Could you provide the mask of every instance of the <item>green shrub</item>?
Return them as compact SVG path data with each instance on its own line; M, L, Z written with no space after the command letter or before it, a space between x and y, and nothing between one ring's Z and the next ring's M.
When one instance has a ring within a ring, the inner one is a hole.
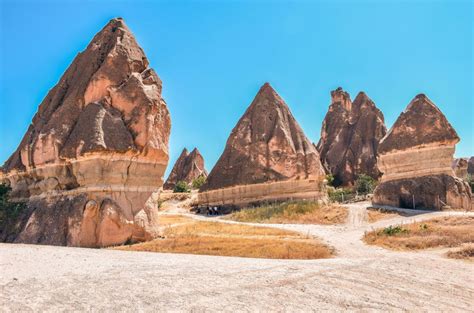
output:
M338 189L332 188L328 188L328 192L329 198L332 202L343 202L350 199L354 198L354 194L351 189L343 188L336 188Z
M173 192L176 193L185 193L190 192L190 189L188 185L185 181L178 181L175 186Z
M384 235L391 236L399 234L404 234L409 232L409 230L404 228L400 226L395 226L390 225L382 230L382 232Z
M192 187L195 189L199 189L206 181L206 177L202 175L201 175L192 181Z
M17 220L20 215L26 208L26 204L22 202L9 202L9 193L12 189L10 187L0 183L0 229L5 230L8 228L16 228L14 227L17 223Z
M327 180L327 185L329 186L333 186L334 188L334 176L331 174L327 174L329 175L326 175L325 179Z
M360 174L362 175L359 175L355 183L355 189L359 195L360 194L364 195L367 194L372 193L376 186L376 180L369 176L364 174Z

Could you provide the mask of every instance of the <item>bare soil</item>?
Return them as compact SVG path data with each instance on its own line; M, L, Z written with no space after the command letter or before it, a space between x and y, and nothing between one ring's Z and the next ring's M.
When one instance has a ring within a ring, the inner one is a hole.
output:
M320 311L427 311L472 312L474 293L474 264L445 257L446 249L432 249L413 252L394 251L366 244L361 240L365 232L391 225L406 224L444 216L474 216L472 213L452 212L424 212L420 215L382 220L372 224L367 223L366 204L348 205L350 210L347 225L307 225L278 224L266 226L290 230L322 238L327 245L335 247L338 254L334 258L314 260L284 260L141 252L10 244L0 244L0 307L5 311L167 311L189 312ZM226 223L235 222L211 218ZM208 220L205 216L198 220Z

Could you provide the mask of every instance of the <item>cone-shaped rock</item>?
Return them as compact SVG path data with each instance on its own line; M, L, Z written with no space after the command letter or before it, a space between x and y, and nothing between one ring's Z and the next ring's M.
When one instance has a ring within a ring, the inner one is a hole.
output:
M355 181L360 174L365 174L377 179L381 174L377 167L377 159L376 159L378 143L386 135L386 129L382 112L377 108L372 100L365 93L360 92L352 103L348 93L339 88L331 92L332 101L323 123L320 140L317 146L321 156L321 160L326 169L334 176L336 185L353 185Z
M460 141L456 132L439 109L424 95L420 94L414 98L379 144L379 168L383 172L382 181L374 192L373 203L410 208L442 209L448 207L470 210L471 206L471 192L468 184L456 177L452 168L453 157L456 143Z
M161 186L163 176L168 160L168 141L170 130L170 116L166 105L161 96L162 83L153 69L148 67L149 61L122 19L118 18L110 21L92 40L85 50L78 54L55 87L51 89L39 107L28 130L18 148L4 165L2 179L12 187L11 197L28 199L28 209L23 217L23 223L18 236L9 235L7 240L21 242L89 246L102 246L122 243L128 240L148 238L152 232L153 214L145 209L145 203L152 191ZM7 234L1 234L4 240Z
M320 178L324 172L319 158L319 154L314 146L307 138L294 118L286 104L270 85L266 82L261 88L253 101L232 131L228 139L223 153L209 175L206 182L200 191L214 190L229 187L281 181L313 179ZM253 191L258 192L256 187Z
M190 184L197 178L201 176L207 177L207 172L205 169L204 159L197 148L194 148L190 154L185 147L174 165L172 170L169 175L168 178L163 186L164 189L173 189L178 181L183 181Z

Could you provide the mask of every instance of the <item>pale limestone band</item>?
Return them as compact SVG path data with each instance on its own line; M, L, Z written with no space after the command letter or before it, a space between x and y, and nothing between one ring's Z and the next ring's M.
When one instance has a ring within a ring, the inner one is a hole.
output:
M436 175L445 174L455 176L451 165L455 148L454 144L450 145L424 146L404 151L396 151L380 155L378 159L378 165L380 170L384 173L381 179L382 182L408 178L420 177L430 175Z
M299 199L327 201L327 195L324 188L323 177L317 179L299 180L293 180L277 182L255 184L249 185L242 185L214 190L203 192L198 194L198 205L204 206L221 205L242 205L260 201L283 200L290 199L294 200Z

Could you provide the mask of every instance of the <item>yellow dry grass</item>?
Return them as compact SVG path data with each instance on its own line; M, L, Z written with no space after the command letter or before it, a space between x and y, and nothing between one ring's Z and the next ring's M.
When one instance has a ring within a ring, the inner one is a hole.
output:
M368 244L376 245L395 250L413 250L440 247L457 247L466 243L474 243L474 217L443 217L423 222L401 225L373 231L365 234L364 239Z
M194 221L190 223L167 227L164 232L163 237L152 241L126 246L115 247L119 250L193 254L206 255L229 256L280 259L315 259L331 257L333 251L325 245L314 239L295 232L265 227L259 227L228 223L200 221Z
M407 216L407 214L402 213L394 211L386 210L387 209L373 208L368 208L367 211L368 221L369 223L373 223L381 220L398 217L401 216Z
M320 205L314 202L304 201L282 203L263 205L258 207L242 209L242 210L231 214L227 219L243 222L293 224L322 224L326 225L335 224L341 224L346 221L348 214L348 210L342 206L334 205Z
M159 221L160 225L165 226L166 226L183 223L190 223L195 221L191 218L185 216L179 215L169 215L161 214L159 217Z
M464 246L459 249L454 250L447 253L448 258L467 260L466 261L474 262L474 244L469 244L465 246Z

